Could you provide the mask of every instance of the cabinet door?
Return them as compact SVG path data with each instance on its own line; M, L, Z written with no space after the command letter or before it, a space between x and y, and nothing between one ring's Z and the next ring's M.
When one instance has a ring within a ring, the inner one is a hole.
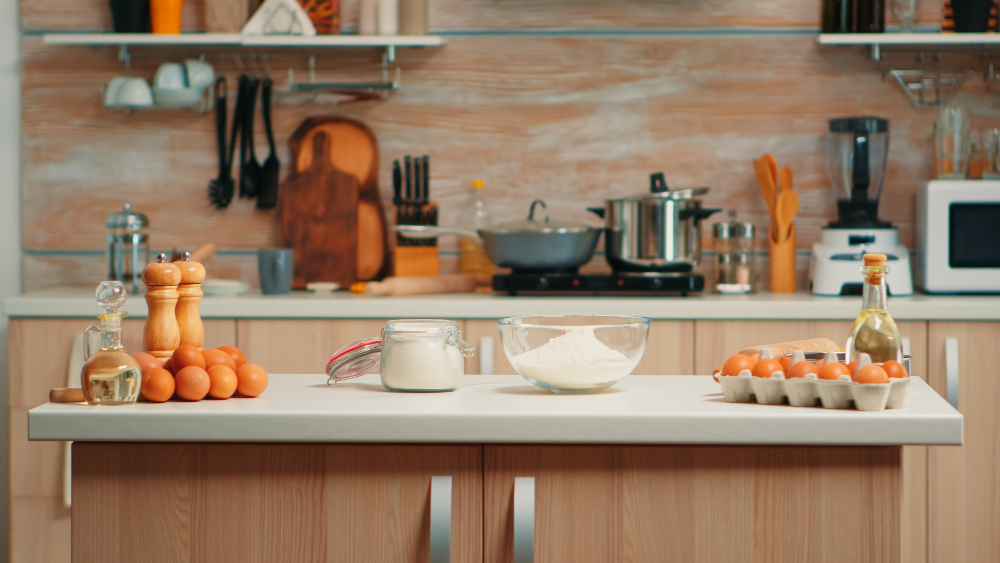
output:
M248 361L262 365L269 373L304 374L322 373L330 356L339 349L351 343L365 338L378 337L385 324L385 320L238 320L239 347L245 354Z
M947 397L949 361L957 363L958 407L964 418L964 445L929 447L929 535L928 550L930 563L977 563L996 562L1000 556L1000 431L1000 380L997 369L1000 364L1000 322L931 322L930 327L930 383L942 396Z
M690 321L655 321L651 323L646 349L642 359L633 373L637 375L689 375L693 373L694 323ZM491 340L493 363L491 373L501 375L516 375L503 350L496 321L492 320L470 320L466 322L464 333L467 341L481 350L485 336ZM466 373L481 373L481 352L476 356L467 360Z
M852 321L695 321L695 374L709 374L731 355L748 346L823 337L846 344ZM905 446L903 450L902 484L903 490L901 550L903 563L924 563L927 559L926 549L927 511L927 446ZM927 379L928 368L927 355L928 330L926 322L897 322L902 337L909 340L909 352L911 356L911 375Z
M534 561L538 563L600 563L725 562L729 563L814 562L899 562L899 447L855 447L835 448L805 447L599 446L484 446L484 563L519 563L514 557L514 529L524 530L523 514L534 514ZM534 510L513 509L514 485L518 477L534 477Z
M420 563L429 561L431 532L450 531L450 540L434 545L454 563L482 562L482 451L480 446L291 444L151 444L74 443L73 492L73 560L80 562L111 561L178 561L214 563L308 562ZM451 477L450 504L446 502L447 488L432 487L433 477ZM442 509L431 513L432 502ZM444 526L450 510L450 527Z
M46 402L51 387L80 386L79 373L67 374L73 342L95 320L85 319L12 319L9 328L10 360L9 398L10 414L10 520L11 524L10 557L12 562L68 562L70 555L70 511L63 503L63 475L65 464L65 442L29 442L27 438L27 411ZM205 319L205 346L216 346L236 343L236 320ZM123 321L123 345L130 353L142 350L143 318Z

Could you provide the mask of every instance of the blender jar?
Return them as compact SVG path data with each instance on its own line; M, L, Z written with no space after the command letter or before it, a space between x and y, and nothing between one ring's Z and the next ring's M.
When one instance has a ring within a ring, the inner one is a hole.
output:
M855 228L881 228L889 225L877 219L877 210L886 167L889 139L888 120L875 117L844 117L830 120L827 145L832 184L837 202L838 220L830 227Z

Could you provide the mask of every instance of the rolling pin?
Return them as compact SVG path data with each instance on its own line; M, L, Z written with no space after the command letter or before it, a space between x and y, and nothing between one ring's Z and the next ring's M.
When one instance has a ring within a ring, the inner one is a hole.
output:
M469 274L453 274L437 276L418 276L388 277L380 282L359 282L351 285L351 292L367 295L402 295L474 292L476 288L476 277Z
M749 356L758 355L763 349L770 349L773 357L778 359L797 350L801 350L806 353L817 352L840 352L842 348L829 338L816 338L803 340L762 345L754 346L743 349L739 353Z

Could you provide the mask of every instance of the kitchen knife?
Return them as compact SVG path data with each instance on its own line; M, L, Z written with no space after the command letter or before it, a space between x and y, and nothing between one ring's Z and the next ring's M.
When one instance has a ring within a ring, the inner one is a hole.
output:
M429 201L429 156L425 154L422 158L422 198L423 196L422 203L427 204Z
M393 189L393 204L399 206L402 202L401 192L402 188L402 173L399 160L395 160L393 163L392 175Z
M404 159L405 187L405 203L412 203L413 192L412 191L412 180L413 175L412 160L410 156L405 156Z
M413 223L419 225L423 225L423 207L420 205L422 189L421 159L418 157L413 159L413 187L414 191L413 195L414 203L413 207L414 217ZM418 241L417 245L426 246L426 241Z

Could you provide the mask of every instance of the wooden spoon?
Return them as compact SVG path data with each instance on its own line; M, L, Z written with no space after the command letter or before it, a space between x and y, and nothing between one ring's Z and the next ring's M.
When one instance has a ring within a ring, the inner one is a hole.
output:
M770 217L769 232L769 237L775 241L775 222L777 191L777 185L772 179L768 164L764 158L754 161L760 191L766 203Z
M776 209L777 234L778 238L775 242L781 242L787 239L790 234L790 230L799 207L799 195L793 190L785 190L780 193L778 199Z
M794 191L793 182L793 176L792 172L788 166L781 168L780 177L780 183L781 191Z

